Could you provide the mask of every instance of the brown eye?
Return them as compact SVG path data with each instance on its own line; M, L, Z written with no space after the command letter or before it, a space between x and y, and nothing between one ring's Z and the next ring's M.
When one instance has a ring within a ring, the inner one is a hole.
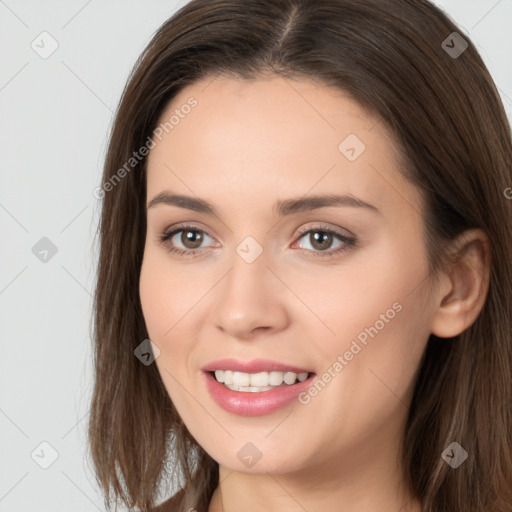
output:
M313 248L321 251L329 249L332 243L334 238L332 234L322 231L312 231L309 235L309 240Z
M188 230L182 230L180 240L183 245L188 249L194 249L199 248L204 238L202 231L186 229Z
M319 256L328 257L343 253L343 252L356 246L356 238L346 236L330 229L321 227L317 227L302 232L299 238L299 241L305 240L306 246L299 245L300 248L305 249L312 256ZM339 243L333 247L332 247L335 242ZM308 243L310 247L306 247Z
M182 225L164 233L159 237L159 241L166 246L170 252L181 255L192 255L202 253L204 248L200 246L209 238L211 238L207 233L200 229L192 226L184 226Z
M338 241L339 246L344 244L340 243L346 241L347 239L338 234L328 230L321 229L315 228L317 229L311 229L305 233L302 234L301 239L308 243L310 247L304 246L303 248L318 252L325 252L329 250L335 241Z

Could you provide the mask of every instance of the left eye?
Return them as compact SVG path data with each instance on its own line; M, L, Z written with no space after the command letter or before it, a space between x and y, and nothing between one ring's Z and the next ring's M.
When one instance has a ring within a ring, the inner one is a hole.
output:
M306 237L306 235L310 235L306 239L310 244L311 248L318 251L323 252L327 250L331 247L334 240L337 239L340 241L340 245L345 239L342 236L332 231L322 230L316 229L312 229L301 235L300 240Z

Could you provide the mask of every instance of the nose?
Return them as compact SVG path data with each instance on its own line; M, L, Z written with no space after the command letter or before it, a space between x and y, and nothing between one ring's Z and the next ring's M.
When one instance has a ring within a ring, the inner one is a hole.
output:
M235 253L231 270L219 284L215 300L214 320L216 327L226 334L238 339L248 340L263 332L270 334L285 329L289 322L289 316L285 305L286 295L285 286L267 266L267 261L263 253L254 261L249 263Z

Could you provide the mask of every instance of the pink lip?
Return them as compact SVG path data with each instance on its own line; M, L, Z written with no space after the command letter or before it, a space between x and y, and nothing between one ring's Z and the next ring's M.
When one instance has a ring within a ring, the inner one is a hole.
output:
M290 365L285 364L275 361L263 359L257 359L250 361L240 361L232 358L230 359L223 359L211 362L201 368L203 371L208 372L218 370L230 370L248 373L252 373L276 371L300 373L311 373L311 370L305 369Z
M261 392L239 392L230 390L216 380L212 374L207 372L205 376L207 389L215 402L226 411L243 416L257 416L269 414L287 405L293 401L303 392L312 385L312 381L316 376L314 375L302 382L290 386L276 387L275 389Z
M289 404L310 387L316 374L303 369L268 360L255 360L248 362L243 362L232 359L224 359L209 364L203 367L207 388L214 401L226 411L243 416L257 416L269 414ZM310 377L304 381L291 385L287 385L266 391L258 392L244 392L232 391L217 381L211 372L215 370L227 370L225 369L250 373L256 373L262 371L291 371L295 373L311 373Z

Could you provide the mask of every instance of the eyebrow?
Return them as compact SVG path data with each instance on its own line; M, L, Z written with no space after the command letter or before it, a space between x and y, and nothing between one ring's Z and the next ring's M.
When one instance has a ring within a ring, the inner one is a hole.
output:
M282 217L296 213L309 211L325 207L334 206L344 207L363 208L381 215L380 210L374 206L352 195L318 195L285 200L276 202L272 210L277 216ZM148 210L160 204L175 206L211 215L219 216L213 205L202 199L190 196L160 192L151 199L147 206Z

